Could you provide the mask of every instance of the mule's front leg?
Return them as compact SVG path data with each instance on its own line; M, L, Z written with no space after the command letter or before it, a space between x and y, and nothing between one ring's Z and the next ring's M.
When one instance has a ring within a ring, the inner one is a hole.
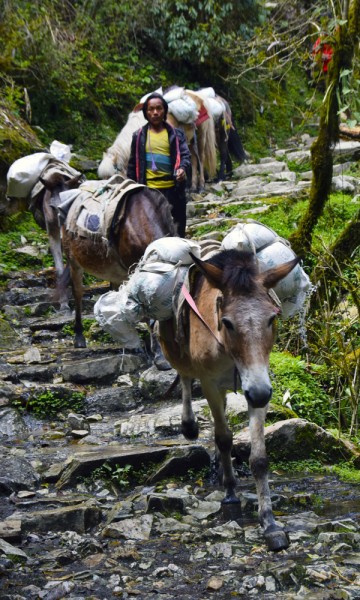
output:
M235 493L236 484L236 480L232 466L231 453L233 441L233 436L228 426L225 414L226 404L225 398L226 394L225 390L221 390L215 387L213 383L207 384L202 382L202 388L208 402L214 420L215 440L216 445L220 454L222 470L223 470L223 484L225 488L225 496L223 500L224 504L236 503L240 502Z
M266 454L264 430L264 426L267 408L252 408L249 404L249 422L251 442L250 467L255 479L256 485L259 509L259 519L264 531L264 536L269 550L278 551L289 547L289 539L287 534L281 526L276 523L273 515L270 491L268 480L268 459Z

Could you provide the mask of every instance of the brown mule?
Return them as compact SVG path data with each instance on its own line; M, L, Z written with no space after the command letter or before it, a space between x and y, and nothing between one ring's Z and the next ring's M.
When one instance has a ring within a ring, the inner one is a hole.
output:
M62 236L63 248L67 258L75 305L75 347L86 347L86 342L83 334L82 319L83 271L91 274L100 279L109 281L115 290L128 276L129 269L138 262L151 242L162 237L176 235L170 205L164 196L159 191L145 187L130 193L126 200L125 213L118 223L114 223L108 240L76 236L66 230L66 222L62 229ZM67 282L64 277L60 285L66 289ZM59 293L65 292L63 288Z
M269 550L281 550L289 545L288 535L275 521L272 510L268 478L268 460L266 454L264 436L264 425L267 409L272 393L268 370L269 355L275 339L275 323L279 310L273 303L268 292L295 267L299 259L295 259L262 273L258 272L256 260L253 254L234 250L224 250L205 262L193 257L199 268L191 292L203 321L193 309L185 306L183 317L188 326L177 330L173 322L160 323L160 341L165 357L179 373L182 386L183 409L182 416L182 432L189 439L197 439L198 427L191 405L191 379L199 379L214 420L216 445L221 459L225 492L224 503L239 503L235 493L236 482L231 463L232 435L225 416L225 392L233 387L234 370L239 374L243 391L248 403L251 443L250 466L255 479L259 506L259 518ZM175 330L169 332L171 325Z

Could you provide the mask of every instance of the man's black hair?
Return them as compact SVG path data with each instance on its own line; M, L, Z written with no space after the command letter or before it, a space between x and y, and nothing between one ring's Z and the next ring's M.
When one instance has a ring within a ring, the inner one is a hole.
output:
M146 112L148 107L148 102L152 99L160 99L163 105L164 109L164 121L166 121L168 110L168 104L162 95L156 92L154 92L147 97L143 105L142 111L144 116L146 120L148 120Z

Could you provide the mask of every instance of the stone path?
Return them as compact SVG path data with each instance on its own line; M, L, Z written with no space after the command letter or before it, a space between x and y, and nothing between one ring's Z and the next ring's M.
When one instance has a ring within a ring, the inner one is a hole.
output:
M140 353L122 352L112 341L106 341L94 321L88 332L88 349L73 349L69 327L73 318L54 313L47 291L53 275L51 269L40 274L13 273L0 293L1 314L0 363L0 440L2 459L0 478L0 599L5 600L39 599L110 600L117 598L203 599L208 598L314 599L359 598L360 496L359 486L342 483L332 476L271 474L277 518L289 531L291 546L277 555L266 550L256 515L256 498L253 480L239 461L247 458L249 450L246 403L240 394L228 394L228 408L235 431L235 463L241 487L241 512L221 508L222 492L213 474L213 434L207 406L195 385L195 407L201 430L198 444L188 444L180 434L179 388L167 395L176 373L156 371L146 350ZM266 199L276 194L303 194L310 184L309 176L303 173L301 178L289 169L283 155L279 161L265 160L258 165L241 165L235 175L241 179L210 185L203 196L194 196L189 206L189 235L200 224L222 222L221 209L233 203L255 206L259 214L267 209ZM267 442L269 449L286 435L290 438L298 428L310 425L297 420L274 424L268 429ZM46 419L37 416L30 410L20 413L17 407L39 407L41 393L49 408L57 400L63 408L59 415ZM107 287L101 284L87 288L84 305L90 321L94 301ZM353 196L359 193L359 180L334 176L334 185L353 186ZM291 157L292 161L309 159L308 140L304 139L304 148ZM85 398L80 411L74 408L81 394ZM352 159L360 145L346 149Z

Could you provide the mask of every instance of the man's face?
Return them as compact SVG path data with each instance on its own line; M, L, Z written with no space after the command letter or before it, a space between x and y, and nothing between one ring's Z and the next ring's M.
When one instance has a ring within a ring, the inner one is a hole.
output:
M150 124L155 126L159 126L164 120L165 110L161 99L154 98L149 100L146 112L147 118Z

